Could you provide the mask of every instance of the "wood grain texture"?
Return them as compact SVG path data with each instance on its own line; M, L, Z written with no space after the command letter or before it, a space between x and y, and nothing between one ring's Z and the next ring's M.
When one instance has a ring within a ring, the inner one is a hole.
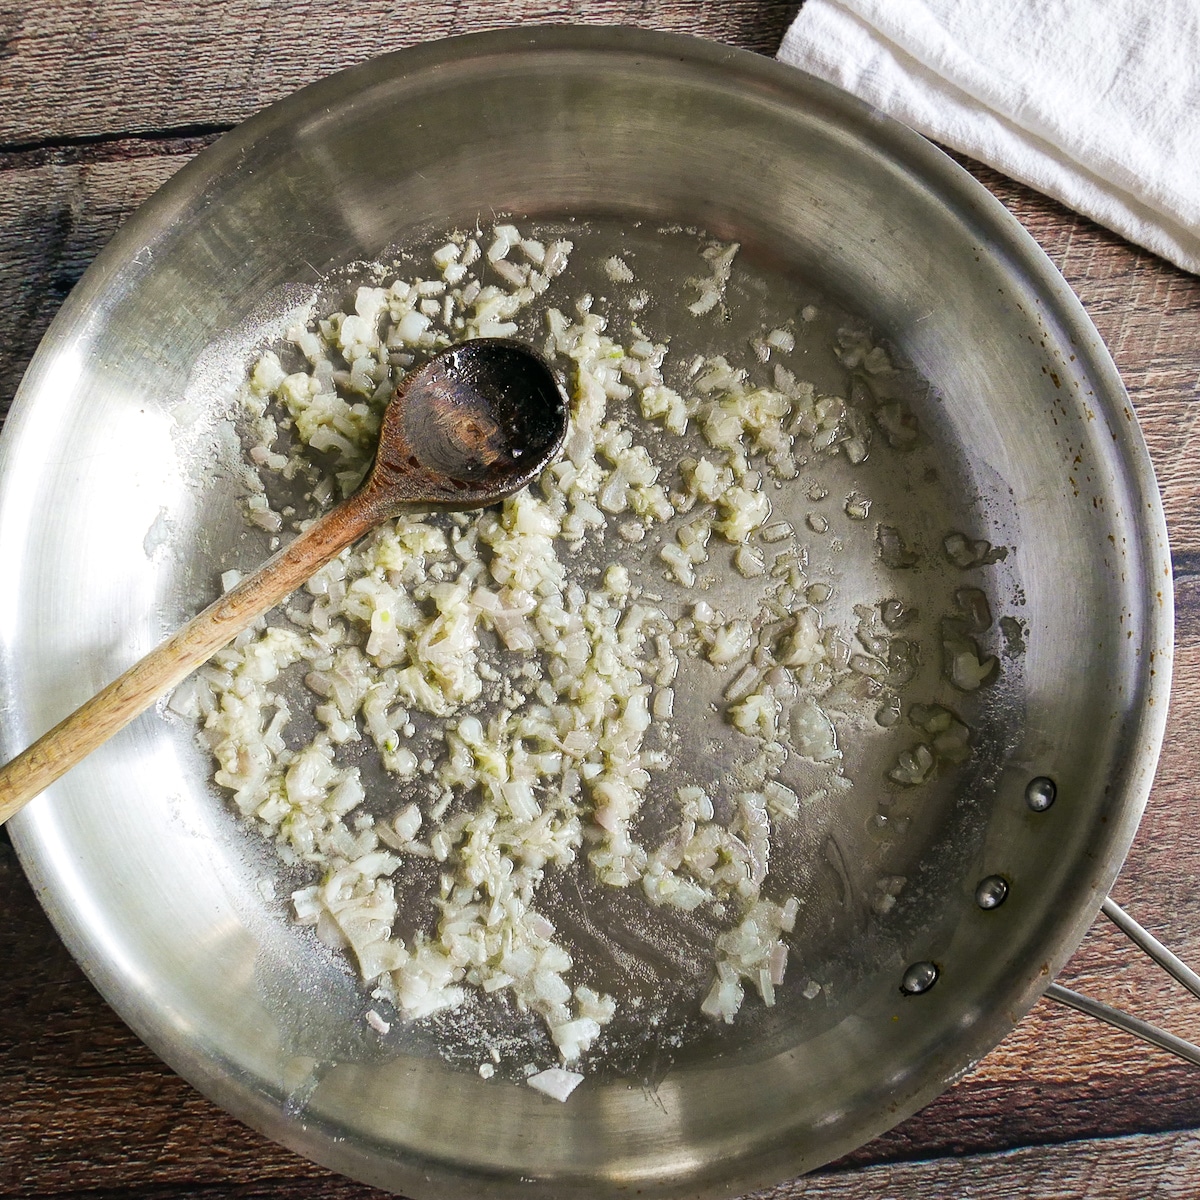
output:
M299 87L368 58L435 38L519 24L624 24L703 36L748 49L774 54L800 0L669 0L489 0L488 4L446 0L400 3L366 0L351 4L322 4L307 0L231 0L227 3L147 5L136 0L34 0L0 9L0 148L63 138L100 137L121 133L232 125Z
M524 19L627 22L702 34L771 52L796 5L780 3L499 0L489 6L446 2L328 7L304 0L153 9L124 0L34 2L0 12L0 414L51 316L92 257L130 211L223 128L307 81L376 53L435 36ZM382 1194L333 1176L257 1136L191 1090L139 1043L90 987L49 926L7 843L0 839L0 1050L0 1197L105 1197L365 1200ZM821 1173L762 1194L770 1199L908 1197L1032 1200L1043 1197L1175 1199L1200 1195L1200 1073L1073 1012L1042 1002L1003 1044L925 1111ZM1168 736L1151 802L1113 896L1193 966L1200 962L1199 751L1193 731L1200 726L1200 458L1200 282L985 167L966 164L1028 227L1076 291L1110 348L1134 401L1163 490L1175 560L1179 639ZM1193 1038L1200 1038L1200 1005L1135 953L1106 921L1097 922L1061 980Z
M925 1200L1039 1200L1192 1200L1197 1194L1197 1181L1200 1177L1200 1139L1191 1131L1157 1136L1133 1136L1105 1142L1090 1140L1055 1146L1028 1148L992 1155L969 1155L937 1161L882 1165L869 1168L852 1177L821 1172L766 1194L773 1200L847 1200L852 1197L921 1198Z

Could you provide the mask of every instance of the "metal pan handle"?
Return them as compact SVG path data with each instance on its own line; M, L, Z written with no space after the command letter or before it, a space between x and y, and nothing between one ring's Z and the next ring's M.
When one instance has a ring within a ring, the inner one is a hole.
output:
M1098 1019L1172 1053L1195 1065L1200 1066L1200 1047L1129 1014L1055 983L1050 985L1045 994L1049 998ZM1157 940L1109 897L1103 902L1102 911L1132 942L1164 970L1200 999L1200 976Z

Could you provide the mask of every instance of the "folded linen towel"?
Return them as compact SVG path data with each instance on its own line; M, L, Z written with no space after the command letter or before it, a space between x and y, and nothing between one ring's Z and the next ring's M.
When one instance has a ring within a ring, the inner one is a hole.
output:
M1194 0L806 0L783 42L777 57L842 87L930 137L993 166L1194 273L1200 274L1200 5Z

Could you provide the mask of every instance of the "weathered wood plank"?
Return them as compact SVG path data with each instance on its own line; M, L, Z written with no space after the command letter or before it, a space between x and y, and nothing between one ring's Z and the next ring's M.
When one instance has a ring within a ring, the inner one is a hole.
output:
M671 0L491 0L486 4L465 4L458 0L429 0L401 5L378 0L333 6L316 0L233 0L217 5L146 5L136 0L34 0L0 9L0 146L23 145L49 140L197 126L232 125L303 85L374 56L435 38L511 25L555 23L626 24L692 34L772 54L799 6L798 0Z
M388 1200L388 1193L337 1176L322 1175L278 1180L262 1180L241 1184L193 1184L189 1182L140 1187L134 1192L122 1187L111 1189L56 1192L53 1200Z
M1200 1139L1193 1130L1162 1135L1140 1136L1020 1149L992 1155L952 1157L934 1161L880 1165L849 1175L822 1172L762 1195L761 1200L844 1200L861 1197L920 1197L924 1200L1105 1200L1189 1200L1196 1195L1200 1169Z

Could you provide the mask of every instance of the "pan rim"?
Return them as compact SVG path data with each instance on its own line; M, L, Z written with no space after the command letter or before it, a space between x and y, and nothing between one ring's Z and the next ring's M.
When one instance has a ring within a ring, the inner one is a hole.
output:
M495 59L609 56L622 63L645 65L661 59L680 62L699 73L720 74L722 86L754 88L785 103L818 103L859 129L868 129L934 188L957 199L993 235L995 248L1011 256L1038 288L1053 301L1058 318L1075 334L1110 402L1128 401L1123 384L1082 306L1029 233L987 190L931 143L826 84L773 61L694 38L622 28L548 26L470 34L394 52L310 85L246 121L188 163L126 223L81 280L50 328L20 387L0 443L0 525L6 520L4 500L12 457L20 453L22 434L56 344L86 323L114 276L158 231L180 218L247 151L331 103L386 82L397 74L410 76ZM1173 627L1170 563L1165 518L1145 443L1135 423L1129 423L1125 457L1138 493L1147 502L1145 555L1153 573L1162 575L1162 603L1147 610L1147 627L1160 664L1154 676L1140 679L1137 731L1130 738L1141 750L1125 788L1128 798L1097 844L1102 866L1092 879L1091 894L1046 948L1047 969L997 1018L1007 1031L1032 1006L1084 936L1119 871L1144 809L1166 725ZM208 1095L228 1088L226 1065L210 1058L182 1058L148 1012L126 1011L114 1001L117 980L93 957L85 932L55 895L54 873L39 841L38 821L31 812L12 823L13 841L30 880L72 954L136 1033L179 1073ZM242 1112L223 1099L218 1102L261 1131L313 1158L312 1144L296 1145L290 1123L282 1120L277 1099L249 1090L239 1096ZM346 1148L332 1147L318 1160L369 1181L368 1167ZM0 707L15 712L20 709L10 687L12 646L0 647ZM922 1106L953 1080L936 1079L879 1129ZM19 723L15 720L0 732L6 754L15 752ZM981 1053L959 1069L961 1074L999 1040L986 1033ZM851 1147L834 1146L830 1158Z

